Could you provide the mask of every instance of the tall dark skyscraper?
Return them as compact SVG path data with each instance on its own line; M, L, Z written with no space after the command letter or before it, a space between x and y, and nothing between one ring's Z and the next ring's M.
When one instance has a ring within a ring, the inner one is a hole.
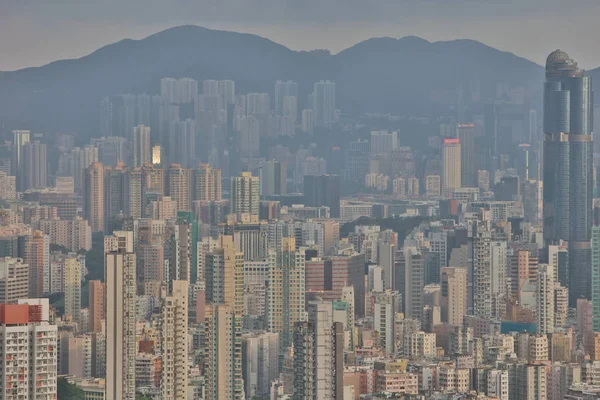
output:
M591 80L564 51L557 50L548 56L546 66L546 80L544 90L544 234L547 243L557 243L560 239L569 241L569 306L575 306L577 297L591 299L591 238L592 216L592 164L593 96Z
M476 187L477 185L476 152L475 147L476 133L474 124L458 124L456 130L456 137L460 139L461 149L461 183L463 187Z
M340 218L340 180L338 175L321 175L317 176L307 175L304 178L304 197L305 205L313 207L327 206L330 207L330 216L333 218Z
M498 132L498 116L496 104L492 103L486 103L484 106L484 129L483 136L479 138L478 145L478 157L480 166L484 169L490 171L494 171L498 152L497 140Z

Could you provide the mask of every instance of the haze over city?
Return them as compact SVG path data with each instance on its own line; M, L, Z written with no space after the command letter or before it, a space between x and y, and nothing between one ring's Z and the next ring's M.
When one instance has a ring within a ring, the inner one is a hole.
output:
M600 99L593 87L600 79L600 56L596 42L600 1L518 0L106 0L4 0L0 6L0 221L0 400L592 400L600 398L600 143L593 131L600 123Z

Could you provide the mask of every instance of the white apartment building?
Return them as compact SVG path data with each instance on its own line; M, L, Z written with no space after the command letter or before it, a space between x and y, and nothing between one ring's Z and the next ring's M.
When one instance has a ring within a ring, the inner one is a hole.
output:
M2 357L7 362L0 363L0 374L4 382L0 386L0 399L12 400L23 399L55 399L57 395L57 327L48 323L49 309L48 299L27 299L19 301L26 304L0 304L0 350Z

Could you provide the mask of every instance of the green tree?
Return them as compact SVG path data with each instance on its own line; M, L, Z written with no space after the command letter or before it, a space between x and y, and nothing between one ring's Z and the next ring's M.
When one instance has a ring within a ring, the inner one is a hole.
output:
M65 309L64 300L64 293L54 293L48 296L50 304L56 309L58 315L64 315L64 307Z
M70 252L71 250L62 245L54 244L51 243L49 247L50 251L53 252L60 252L64 254L66 254Z
M58 399L73 400L85 400L85 392L74 384L69 383L64 377L58 378L57 387L57 391Z

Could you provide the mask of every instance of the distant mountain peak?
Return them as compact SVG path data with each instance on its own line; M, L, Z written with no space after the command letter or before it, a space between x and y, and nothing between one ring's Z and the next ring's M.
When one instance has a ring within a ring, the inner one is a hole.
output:
M422 44L430 44L432 43L427 40L417 36L409 35L410 36L405 36L398 38L398 41L407 43Z

